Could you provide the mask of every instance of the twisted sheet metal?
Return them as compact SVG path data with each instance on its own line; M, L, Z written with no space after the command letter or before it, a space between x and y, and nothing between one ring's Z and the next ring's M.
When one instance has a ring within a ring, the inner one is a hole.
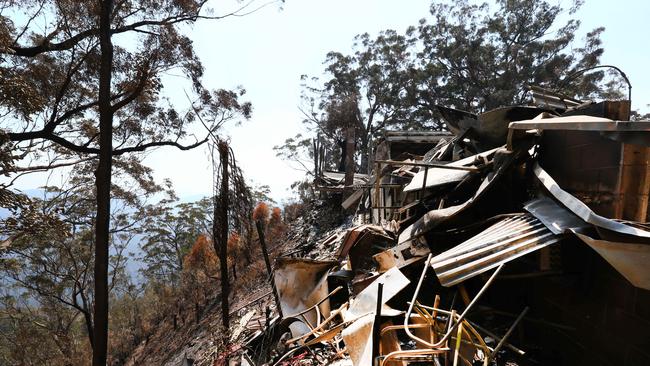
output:
M575 234L601 256L630 282L636 287L641 288L646 290L650 290L650 268L648 264L650 263L650 245L641 243L618 242L605 240L599 240L576 232Z
M475 236L453 248L434 257L431 261L431 265L442 285L448 287L462 282L488 270L559 241L562 237L553 233L540 221L529 214L521 214L503 219Z

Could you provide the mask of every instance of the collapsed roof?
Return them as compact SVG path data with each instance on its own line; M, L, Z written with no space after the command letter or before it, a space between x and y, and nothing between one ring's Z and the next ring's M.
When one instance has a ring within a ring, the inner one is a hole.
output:
M520 106L501 108L478 115L443 107L439 110L453 133L387 132L377 153L373 175L355 175L354 190L343 204L348 208L356 206L355 225L344 234L324 239L323 244L339 246L330 262L316 262L299 258L279 260L274 279L283 312L282 322L291 323L291 339L283 343L291 349L279 359L284 363L302 349L326 345L354 366L406 364L416 362L483 364L504 364L505 360L527 364L526 344L514 345L509 336L530 311L544 317L545 310L530 300L501 336L476 323L490 320L481 316L478 307L505 303L498 300L483 301L484 294L495 291L530 294L528 289L499 283L506 277L522 279L576 272L580 268L589 273L590 267L577 267L571 254L562 258L561 264L553 263L554 248L565 248L568 253L585 244L633 286L650 291L650 229L647 224L650 183L650 122L629 122L629 102L586 103L533 90L540 107ZM286 277L287 265L308 269L298 275L311 278L294 288ZM325 173L329 186L344 190L344 173ZM260 341L259 335L248 340L249 345ZM476 290L470 297L468 288Z

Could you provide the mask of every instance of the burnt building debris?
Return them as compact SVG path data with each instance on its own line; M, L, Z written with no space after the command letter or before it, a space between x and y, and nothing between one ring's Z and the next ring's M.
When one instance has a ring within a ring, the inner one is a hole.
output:
M281 302L282 314L244 341L244 360L285 366L312 356L315 364L357 365L650 365L650 227L647 223L650 186L650 122L630 121L630 101L584 102L532 87L535 106L504 107L478 115L440 106L450 132L387 132L377 146L372 173L355 175L353 187L344 186L344 173L323 173L319 185L328 190L353 189L342 206L354 212L354 225L322 239L319 245L328 247L328 259L280 258L276 261L273 279ZM272 356L262 347L282 349Z

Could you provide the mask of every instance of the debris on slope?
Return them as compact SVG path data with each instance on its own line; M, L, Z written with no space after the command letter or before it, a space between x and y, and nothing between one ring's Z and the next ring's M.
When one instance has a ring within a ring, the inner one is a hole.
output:
M571 345L543 349L554 340L541 338L550 328L575 330L535 301L547 291L527 288L525 280L538 285L548 277L561 278L577 271L573 257L567 255L559 265L551 256L559 248L584 242L598 253L635 286L650 290L648 266L642 267L634 255L650 255L649 232L644 224L606 218L603 213L614 212L610 217L646 222L647 197L650 180L644 182L644 189L631 192L614 191L634 176L649 174L650 159L636 160L633 166L623 163L641 154L650 158L650 122L619 122L629 116L629 102L606 102L603 108L587 103L566 107L506 107L476 116L447 108L443 109L454 136L436 136L425 155L407 154L409 133L394 134L377 148L376 168L366 184L354 185L357 209L353 219L319 237L313 227L322 217L303 219L291 238L301 243L276 261L273 279L282 311L262 329L255 328L242 343L241 364L296 365L352 365L357 366L423 364L446 365L520 365L539 364L569 352ZM609 139L612 154L619 154L617 166L592 162L593 169L617 170L612 182L602 180L585 187L571 170L580 168L579 162L555 157L557 152L589 139ZM576 197L603 195L603 188L620 197L606 209L600 201L587 205ZM579 113L592 113L601 110L601 116L584 116ZM563 131L560 138L552 132Z
M236 302L228 349L220 342L217 310L173 346L175 357L146 364L187 365L332 365L344 366L399 365L524 365L621 364L636 364L629 351L641 349L650 332L642 326L623 326L599 323L604 316L591 315L594 308L613 309L615 316L621 312L608 295L633 285L639 291L650 291L650 231L647 226L649 181L650 173L650 122L629 122L629 102L576 103L529 107L508 107L476 116L448 108L440 109L455 133L392 132L378 145L374 173L347 188L340 179L330 183L347 196L342 205L356 212L346 219L324 208L332 202L321 201L291 224L286 243L274 251L273 287L267 283ZM555 100L553 96L537 95L537 100ZM272 287L276 290L279 306L275 304ZM599 280L606 272L608 281Z
M175 329L171 321L161 320L152 334L133 351L126 365L193 365L197 366L223 364L227 358L239 357L242 352L242 341L256 332L264 330L274 320L276 309L270 283L262 279L236 287L231 299L231 327L228 341L231 345L225 353L226 348L219 304L220 298L218 294L201 313L200 321L196 323L193 319L183 322ZM337 233L343 234L351 224L349 220L341 223L341 216L330 209L330 203L322 201L311 202L306 214L289 223L285 241L279 246L269 248L272 257L287 256L305 256L317 259L335 258L334 254L327 251L330 247L321 240ZM304 361L312 358L311 354L303 357ZM333 355L328 355L322 359L332 359Z

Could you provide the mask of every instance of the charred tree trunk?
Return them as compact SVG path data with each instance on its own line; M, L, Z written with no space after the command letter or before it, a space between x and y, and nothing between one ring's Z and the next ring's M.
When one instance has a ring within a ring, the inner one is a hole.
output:
M265 239L265 235L264 231L263 224L260 220L256 220L256 226L262 252L265 262L267 270L267 272L269 275L273 272L272 271L270 260L268 253L266 244Z
M275 282L272 276L272 268L265 240L265 236L263 224L261 220L256 220L256 226L261 247L267 270L267 273L270 279L271 283L272 289L276 303L279 315L282 316L282 311L280 305L280 301L278 292L275 286Z
M361 160L359 170L359 172L371 174L372 170L372 166L371 162L372 158L372 151L370 143L371 141L371 136L367 135L361 138L360 147L359 145Z
M99 75L99 92L98 99L100 135L99 140L99 162L95 174L96 178L97 210L95 229L94 290L95 296L94 319L93 354L93 366L106 366L108 335L108 271L109 249L110 201L110 196L112 161L112 128L113 112L111 102L111 87L113 48L111 40L110 19L112 8L112 0L101 1L99 33L101 55Z
M218 205L215 204L214 210L213 243L215 247L215 251L219 254L220 263L221 287L222 322L226 332L228 332L229 324L229 302L228 298L230 289L228 275L227 252L228 230L229 182L229 148L226 142L222 141L218 143L218 151L220 156L221 172L221 183L219 192Z
M252 263L252 258L251 254L252 250L253 236L252 225L248 224L246 226L246 249L248 249L244 251L245 261L246 259L246 264L249 265Z
M353 191L352 186L354 182L355 166L354 158L355 152L355 127L348 127L346 134L346 145L345 168L344 190L343 199L347 198Z

